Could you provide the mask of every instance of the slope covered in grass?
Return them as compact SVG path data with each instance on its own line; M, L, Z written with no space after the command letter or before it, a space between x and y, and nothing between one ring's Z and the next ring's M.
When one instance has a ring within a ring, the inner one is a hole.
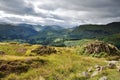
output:
M70 33L70 37L74 39L78 39L91 38L95 38L100 39L98 38L103 38L110 35L117 34L120 32L119 29L120 31L120 23L118 22L114 22L106 25L82 25L77 27Z
M83 39L81 40L69 40L64 42L65 46L69 47L70 46L81 46L88 43L95 41L96 40L90 39Z
M111 43L115 45L119 48L120 48L120 33L112 35L111 35L104 38L104 41Z
M104 58L96 58L84 56L82 56L76 53L76 50L81 47L54 47L57 51L57 53L55 54L45 55L39 56L41 55L27 56L26 56L24 52L22 55L18 55L21 53L16 52L13 54L9 53L10 50L11 51L15 52L13 51L17 48L25 48L28 50L34 49L35 48L42 45L36 45L14 44L8 44L4 43L4 44L0 44L0 48L4 51L6 46L6 48L9 50L7 53L7 50L5 51L6 55L0 55L0 79L3 80L86 80L86 78L81 75L81 73L87 70L91 67L98 65L104 66L108 64ZM110 80L117 80L120 78L119 73L116 69L106 69L105 71L101 72L97 75L91 78L87 78L87 80L96 80L103 76L107 76ZM3 70L4 67L7 70ZM3 46L4 45L4 48L2 48ZM93 72L89 73L92 74ZM12 46L14 45L14 47ZM115 74L112 74L113 73Z

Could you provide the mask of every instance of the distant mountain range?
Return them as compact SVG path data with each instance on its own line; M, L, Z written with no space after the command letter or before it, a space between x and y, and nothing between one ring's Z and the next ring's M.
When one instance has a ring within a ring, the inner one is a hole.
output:
M22 24L4 24L6 23L2 24L1 22L0 27L0 41L17 41L22 42L35 43L33 44L37 43L45 45L51 45L60 46L64 46L64 41L68 40L72 40L89 39L98 39L103 40L107 42L112 43L118 46L119 48L120 46L120 22L112 22L114 23L110 23L106 25L94 25L92 24L82 25L72 28L67 28L67 29L63 27L56 25L48 25L44 26L40 25Z

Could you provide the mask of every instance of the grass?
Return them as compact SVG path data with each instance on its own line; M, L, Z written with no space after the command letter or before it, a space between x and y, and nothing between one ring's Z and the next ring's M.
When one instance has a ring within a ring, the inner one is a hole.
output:
M0 43L0 50L4 51L6 55L15 55L20 56L24 55L26 51L30 46L24 45L25 44L12 43Z
M66 41L64 42L65 46L69 46L67 47L74 46L81 46L90 42L93 42L95 40L91 39L83 39L81 40L74 40Z
M84 56L82 56L78 54L76 54L76 51L77 47L55 47L55 48L58 52L55 54L39 56L25 56L25 53L23 53L20 55L18 55L22 53L15 52L14 51L14 50L22 47L23 48L27 48L25 49L29 50L34 48L39 45L34 46L36 45L30 46L32 45L26 45L28 46L17 44L18 45L12 44L5 44L1 46L1 43L0 46L0 50L1 48L4 52L5 50L6 55L0 55L0 61L4 61L2 62L0 62L0 64L4 64L8 65L8 67L15 66L13 67L17 66L14 64L17 64L19 68L20 67L25 68L24 65L26 66L30 66L27 69L27 71L19 72L13 72L8 70L8 74L7 75L5 71L1 72L0 71L0 76L4 75L3 76L0 80L97 80L104 75L104 72L92 78L85 79L87 78L78 75L85 71L91 67L97 65L104 65L108 64L106 63L104 58L96 58ZM110 80L119 80L119 73L114 69L107 69L105 72ZM12 65L8 64L8 62L12 62L13 63ZM6 49L6 48L10 50L8 52ZM14 54L10 53L13 51ZM19 65L20 64L22 65ZM0 66L1 68L1 65ZM6 74L3 74L4 73Z

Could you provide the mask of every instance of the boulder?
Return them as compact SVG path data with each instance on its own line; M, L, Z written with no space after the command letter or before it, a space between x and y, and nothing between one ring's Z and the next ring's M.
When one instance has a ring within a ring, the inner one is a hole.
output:
M112 69L116 68L116 64L112 63L109 63L108 66L108 68Z
M104 76L99 79L100 80L107 80L109 79L105 76Z

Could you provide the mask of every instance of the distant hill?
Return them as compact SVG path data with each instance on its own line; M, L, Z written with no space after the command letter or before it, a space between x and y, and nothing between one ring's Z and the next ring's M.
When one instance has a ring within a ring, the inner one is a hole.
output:
M106 25L91 25L93 24L85 25L81 25L77 27L70 32L69 36L71 39L72 40L87 39L97 39L105 41L113 44L117 46L118 47L120 47L120 42L119 44L120 38L120 22L112 22L114 23L110 23Z
M0 24L0 40L7 40L20 39L26 39L31 36L35 36L33 35L37 34L37 31L36 31L29 26L30 27L17 25L11 24Z
M63 40L68 34L70 30L71 29L66 29L60 26L53 25L49 26L44 26L44 28L39 31L38 30L38 34L34 36L29 37L29 40L33 40L29 42L36 43L37 43L45 45L54 45L55 44L56 46L56 43L53 43L57 41L56 40L61 42L61 39L63 42Z
M111 23L106 25L90 25L92 24L88 25L82 25L77 27L71 32L69 36L73 39L77 39L88 38L101 38L111 35L115 34L120 33L119 29L120 31L120 22L113 22L115 23Z
M37 43L46 45L51 44L53 43L56 38L62 38L64 35L65 34L66 36L67 32L64 27L63 27L56 25L43 25L45 26L40 25L24 24L25 23L21 24L13 24L1 23L0 26L0 41L21 41L19 42L23 41L21 42L35 43L33 44Z

